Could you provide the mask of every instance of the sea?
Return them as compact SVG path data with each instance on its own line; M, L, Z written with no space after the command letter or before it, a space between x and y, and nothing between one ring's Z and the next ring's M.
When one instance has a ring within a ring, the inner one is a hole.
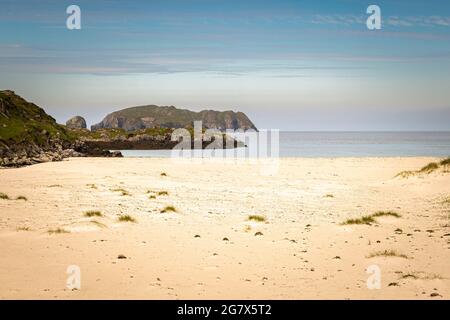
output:
M268 156L291 157L415 157L419 156L450 157L450 131L440 132L330 132L304 132L282 131L272 139L268 138L269 147L267 152ZM120 150L125 157L172 157L172 150ZM248 154L248 147L225 151L227 156ZM213 157L224 156L219 152L209 152L199 155L205 157ZM275 148L270 147L275 143Z

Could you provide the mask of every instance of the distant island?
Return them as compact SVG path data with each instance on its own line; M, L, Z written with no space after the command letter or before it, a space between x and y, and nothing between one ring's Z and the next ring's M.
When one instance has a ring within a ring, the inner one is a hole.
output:
M194 121L202 121L202 124L205 129L216 129L223 131L230 129L234 130L241 129L246 130L250 129L257 130L255 126L243 112L205 110L198 112L194 112L189 110L176 108L173 106L164 106L148 105L128 108L108 114L100 123L91 126L92 131L104 128L110 128L123 129L126 131L132 131L151 128L187 128L192 127Z
M86 120L80 116L76 116L68 120L65 125L58 124L54 118L49 115L40 107L24 99L10 90L0 91L0 166L7 167L15 167L50 161L59 161L67 157L99 156L104 157L119 157L123 155L118 151L113 152L109 150L121 150L138 149L142 150L171 149L179 142L172 140L172 133L174 129L185 128L192 132L193 122L199 120L203 122L204 129L216 129L222 131L229 129L238 130L257 129L247 116L242 112L206 110L198 112L172 107L161 107L153 105L128 108L109 114L98 124L92 126L91 131L86 128ZM244 146L239 142L234 140L225 134L222 134L223 146L228 147ZM201 146L205 148L210 142L205 140Z

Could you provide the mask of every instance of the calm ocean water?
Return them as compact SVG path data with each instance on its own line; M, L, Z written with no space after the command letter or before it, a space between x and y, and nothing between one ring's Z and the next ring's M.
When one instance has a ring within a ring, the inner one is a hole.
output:
M281 157L351 157L384 156L424 156L445 157L450 156L450 131L448 132L280 132L279 138L279 153ZM168 157L172 154L170 150L124 150L122 152L125 157ZM226 152L235 152L235 150L229 150Z

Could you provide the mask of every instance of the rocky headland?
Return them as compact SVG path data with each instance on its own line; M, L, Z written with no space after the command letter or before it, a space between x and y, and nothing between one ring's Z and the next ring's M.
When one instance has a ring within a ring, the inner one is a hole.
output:
M0 167L17 167L51 161L59 161L68 157L122 157L120 151L109 150L141 150L172 149L178 144L178 140L173 141L172 134L176 128L186 128L193 138L193 121L201 120L205 129L215 129L222 131L229 129L257 129L243 112L224 111L226 112L210 111L194 112L173 107L164 107L150 106L130 108L110 114L99 124L92 126L92 131L86 129L86 120L80 116L76 116L68 120L65 126L57 123L55 119L47 114L42 108L24 99L10 90L0 91ZM218 144L218 148L232 148L245 145L222 132L219 137L207 139L202 135L202 149L214 142ZM194 142L191 138L191 148L195 148Z

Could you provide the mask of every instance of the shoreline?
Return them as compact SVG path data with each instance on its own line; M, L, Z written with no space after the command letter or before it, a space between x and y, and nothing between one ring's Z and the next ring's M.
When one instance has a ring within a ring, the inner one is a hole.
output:
M450 175L443 171L405 178L393 177L403 170L416 170L440 157L280 158L278 172L272 175L261 175L258 167L251 163L239 162L232 167L219 161L174 162L167 158L70 158L61 162L52 162L0 171L1 191L9 196L10 200L0 199L0 251L2 255L0 266L0 298L5 299L120 299L354 299L450 299L450 274L447 267L450 256L450 206L445 201L450 198ZM380 211L394 211L401 217L380 217L369 225L341 225L348 219L356 219ZM73 264L81 269L81 288L77 290L66 289L67 268ZM381 289L369 290L365 284L368 278L367 267L377 265L381 270ZM136 222L120 222L119 217L128 214ZM370 256L390 250L399 256ZM102 216L85 217L86 211L100 211ZM266 221L249 220L250 215L262 216ZM172 205L177 212L162 211ZM21 195L28 200L16 200Z

